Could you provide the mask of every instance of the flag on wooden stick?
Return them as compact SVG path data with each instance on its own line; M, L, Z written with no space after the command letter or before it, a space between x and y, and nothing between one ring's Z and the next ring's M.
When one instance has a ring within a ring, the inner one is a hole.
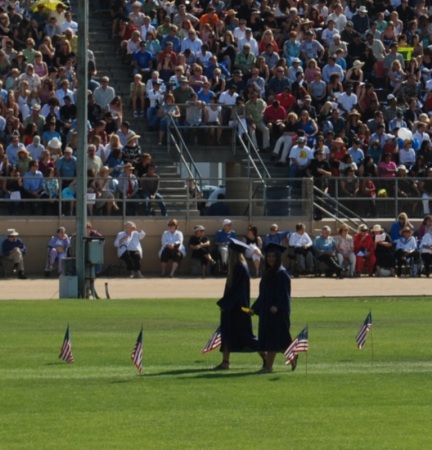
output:
M201 352L202 353L204 354L213 350L221 346L221 331L220 327L218 327Z
M285 364L287 365L291 364L295 359L296 361L296 356L301 352L308 352L308 327L305 327L298 335L293 341L284 353L286 360Z
M138 370L140 374L142 370L143 348L143 329L142 326L135 345L131 355L131 359Z
M70 329L68 324L65 335L63 343L59 357L62 360L68 363L73 363L74 361L70 336Z
M368 333L372 326L372 316L370 311L366 318L355 339L356 342L359 349L362 349L365 344L367 336Z

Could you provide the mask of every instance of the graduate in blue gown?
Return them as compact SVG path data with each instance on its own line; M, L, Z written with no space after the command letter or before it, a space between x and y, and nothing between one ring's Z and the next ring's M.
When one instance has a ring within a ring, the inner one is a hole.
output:
M222 341L221 350L223 357L223 362L214 369L229 370L230 358L230 353L235 352L256 352L258 345L257 339L253 334L251 317L241 309L243 308L250 308L250 276L248 267L244 257L244 253L248 247L244 242L232 238L229 245L228 264L228 273L223 297L217 303L221 310L220 324Z
M281 254L286 248L274 243L270 243L264 248L265 256L265 271L260 284L258 298L251 308L259 317L258 340L258 350L266 353L265 364L260 372L267 373L272 372L274 360L278 352L284 352L292 342L290 331L290 306L291 286L290 277L287 271L283 266L281 262Z

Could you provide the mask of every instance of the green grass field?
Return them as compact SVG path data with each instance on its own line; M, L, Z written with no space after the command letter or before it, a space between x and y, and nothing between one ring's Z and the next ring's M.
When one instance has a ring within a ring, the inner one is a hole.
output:
M230 371L218 372L210 369L221 360L218 350L202 356L200 351L218 324L218 312L214 300L56 301L0 302L0 449L276 449L294 448L317 449L432 449L432 439L430 435L431 381L432 302L426 298L378 298L380 299L293 300L292 335L297 334L305 325L309 325L309 353L300 355L298 368L294 373L284 365L283 355L277 356L274 374L257 375L261 359L255 354L232 354ZM144 375L139 376L129 357L142 323L144 327ZM58 355L68 321L70 325L75 364L69 365L59 360ZM354 337L371 308L373 316L373 327L363 351L357 350Z

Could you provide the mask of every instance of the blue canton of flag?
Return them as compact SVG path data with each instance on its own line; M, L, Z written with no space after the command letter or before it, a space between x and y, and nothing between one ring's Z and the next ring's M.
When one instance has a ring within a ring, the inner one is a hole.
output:
M372 326L372 317L371 313L369 313L366 318L364 322L355 339L356 342L359 349L362 349L365 344L367 336L368 333Z

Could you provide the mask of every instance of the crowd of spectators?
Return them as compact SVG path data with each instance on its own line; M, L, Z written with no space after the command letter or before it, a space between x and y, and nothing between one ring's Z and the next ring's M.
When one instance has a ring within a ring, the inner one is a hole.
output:
M166 2L146 2L117 0L112 3L113 37L120 37L120 52L125 63L130 65L135 78L131 85L131 96L135 117L147 115L150 126L160 130L159 144L163 144L169 115L178 125L201 126L221 125L235 127L239 138L246 131L258 150L270 153L276 165L289 166L286 175L291 178L314 177L316 186L340 197L363 197L371 217L376 215L373 197L380 197L423 198L422 208L415 204L410 213L420 215L430 213L429 202L432 192L427 181L421 181L432 164L431 129L432 89L432 26L429 19L430 9L425 2L412 0L292 2L288 0L273 2L202 0ZM223 137L213 131L205 136L219 143ZM392 180L406 177L400 188Z

